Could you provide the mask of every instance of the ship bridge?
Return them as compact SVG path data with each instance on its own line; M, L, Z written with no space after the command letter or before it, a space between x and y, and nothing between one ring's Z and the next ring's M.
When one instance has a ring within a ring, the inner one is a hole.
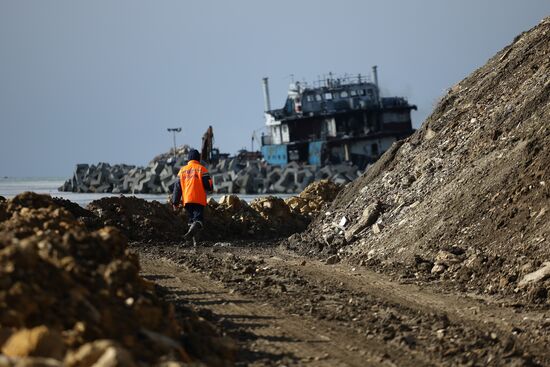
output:
M395 141L408 136L413 133L410 111L417 108L402 97L381 97L376 70L373 66L374 83L359 75L354 78L328 78L311 87L305 83L295 82L290 85L287 98L283 108L271 110L270 105L267 78L264 78L264 95L266 99L265 117L269 133L262 138L262 152L266 161L272 164L284 165L290 161L295 161L318 165L346 161L356 164L362 168L379 157Z

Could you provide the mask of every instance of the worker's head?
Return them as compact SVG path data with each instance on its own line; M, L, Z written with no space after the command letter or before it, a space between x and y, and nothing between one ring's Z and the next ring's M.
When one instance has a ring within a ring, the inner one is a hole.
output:
M195 149L191 149L188 154L188 159L189 161L194 160L198 161L200 160L200 156L199 152Z

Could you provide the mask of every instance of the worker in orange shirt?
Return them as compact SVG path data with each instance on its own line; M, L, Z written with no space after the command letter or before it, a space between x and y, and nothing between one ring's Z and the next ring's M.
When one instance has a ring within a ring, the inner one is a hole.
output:
M173 192L172 201L173 208L177 209L182 203L187 213L189 220L189 229L184 237L186 240L192 237L195 244L195 234L203 228L203 213L207 203L207 192L212 191L213 187L212 181L207 169L200 163L200 155L197 150L193 149L188 154L188 164L180 169L178 176L179 180L175 184Z

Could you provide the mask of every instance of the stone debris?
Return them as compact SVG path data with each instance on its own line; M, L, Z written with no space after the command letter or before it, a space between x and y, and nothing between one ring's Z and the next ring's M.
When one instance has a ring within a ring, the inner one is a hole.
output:
M543 263L543 266L539 269L535 271L524 276L518 284L519 287L524 287L530 284L541 282L550 277L550 262L548 261Z
M550 303L550 281L546 263L550 257L550 222L547 218L550 195L550 109L549 97L550 69L550 17L546 17L539 25L515 38L512 43L459 83L451 87L419 130L407 139L397 142L361 176L346 186L332 203L325 216L318 216L305 232L286 241L289 248L308 255L316 253L322 258L334 253L353 262L364 262L372 268L400 277L414 277L417 282L438 281L440 285L454 290L484 294L497 294L518 298L520 302ZM342 227L337 225L342 216L348 219L342 240Z
M375 223L371 228L373 233L376 234L377 234L381 233L383 228L384 228L383 224L379 223Z
M294 193L302 192L312 182L322 180L330 180L338 184L347 184L362 174L357 167L348 164L328 165L323 167L300 164L292 162L283 167L269 165L260 160L247 160L236 158L221 159L216 165L206 165L214 182L214 193L241 194ZM77 164L72 177L59 187L59 191L87 193L159 194L172 192L180 168L188 162L183 154L175 159L171 158L166 160L161 157L157 160L153 160L147 167L139 167L121 164L113 165L106 163L100 163L96 165Z
M346 241L349 241L355 236L366 228L372 225L376 222L380 215L382 206L379 201L375 201L367 206L363 211L361 216L358 221L349 228L345 233Z
M303 231L311 221L330 204L342 187L327 180L323 180L312 184L297 197L284 200L274 196L268 196L255 199L249 204L236 195L230 194L222 196L218 203L211 197L205 210L205 230L200 233L200 240L217 241L224 241L232 239L269 239L285 237ZM59 203L71 210L78 220L92 228L104 226L115 226L130 239L136 241L181 241L187 230L187 218L184 208L174 212L168 203L151 202L133 197L109 197L94 201L85 208L74 208L65 201ZM293 205L304 202L310 203L310 205Z
M22 329L17 331L11 335L2 347L2 354L11 357L28 357L30 356L51 358L61 360L65 353L65 347L61 335L58 331L52 330L43 325L30 329Z
M187 219L176 215L168 203L162 204L156 201L148 201L129 196L131 197L108 197L93 201L87 206L87 210L95 215L101 223L101 226L111 226L116 227L124 233L130 240L180 240L187 230Z
M67 367L82 367L105 366L136 367L136 363L130 353L119 344L111 340L106 340L104 339L84 344L78 349L69 353L64 361Z
M292 212L312 218L317 216L320 213L326 210L329 204L332 203L344 186L333 182L326 179L317 181L306 187L306 189L296 196L284 200Z
M139 259L128 251L126 238L113 226L90 231L85 224L49 196L30 193L24 193L0 203L0 285L0 344L7 366L32 365L36 366L57 365L80 366L120 366L151 365L160 360L171 360L189 363L214 356L220 361L231 360L233 352L225 340L214 333L212 327L189 310L185 317L176 319L173 306L165 303L157 296L154 284L139 276ZM209 356L198 355L192 350L204 350L205 344L210 350Z

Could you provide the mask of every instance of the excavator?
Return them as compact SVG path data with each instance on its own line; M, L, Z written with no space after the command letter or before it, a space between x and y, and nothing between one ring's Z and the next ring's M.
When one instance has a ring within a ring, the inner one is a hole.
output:
M209 126L202 138L201 157L201 161L210 164L216 164L219 160L219 149L213 147L214 137L213 130L212 126Z

